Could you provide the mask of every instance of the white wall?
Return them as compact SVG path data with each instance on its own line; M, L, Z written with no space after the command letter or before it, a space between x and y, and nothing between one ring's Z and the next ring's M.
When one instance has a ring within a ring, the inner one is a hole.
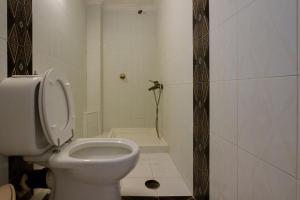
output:
M248 0L244 1L210 0L210 76L211 80L210 99L211 112L210 123L211 136L210 147L210 196L212 200L231 200L238 199L249 200L281 199L297 200L297 172L299 179L300 169L300 164L297 170L297 154L299 162L299 146L297 150L297 122L298 116L297 112L299 97L297 101L298 88L297 51L297 0Z
M162 110L163 119L161 127L165 138L170 146L170 154L176 165L186 182L191 192L193 191L193 31L192 18L193 14L192 7L192 0L157 0L156 3L158 11L158 49L159 61L158 66L160 71L161 79L165 86L163 95Z
M102 23L101 19L102 17L101 8L101 4L88 4L87 7L87 111L85 114L85 137L91 137L99 135L102 131L102 120L100 114L102 110L101 107L102 103L101 92L101 83L102 71L101 67L102 47Z
M157 80L156 61L156 14L151 7L142 5L137 6L125 4L114 4L112 5L104 5L103 10L103 83L103 130L108 131L112 128L130 128L145 127L154 128L155 112L154 99L153 94L147 90L152 85L147 81L151 79ZM142 8L146 10L146 14L138 16L137 11ZM127 76L127 80L120 80L119 75L124 72Z
M54 68L65 74L68 79L72 84L73 94L75 100L76 112L76 136L82 136L82 131L83 113L85 109L86 101L86 74L86 37L85 33L86 29L86 21L85 2L81 0L33 0L33 69L39 73L43 73L50 68Z
M0 0L0 81L7 76L7 0ZM0 185L4 184L8 182L8 162L7 158L0 156Z

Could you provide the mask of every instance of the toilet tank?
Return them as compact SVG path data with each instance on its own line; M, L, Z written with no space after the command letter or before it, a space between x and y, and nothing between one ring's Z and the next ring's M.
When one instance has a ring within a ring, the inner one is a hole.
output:
M18 155L19 156L24 156L39 155L46 151L50 146L43 133L39 117L38 102L38 96L41 77L37 76L18 76L13 78L7 78L0 83L0 154L10 156Z

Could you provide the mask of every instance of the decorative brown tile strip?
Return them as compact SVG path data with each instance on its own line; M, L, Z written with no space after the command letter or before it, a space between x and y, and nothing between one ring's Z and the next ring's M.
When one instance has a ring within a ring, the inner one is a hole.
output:
M193 17L194 39L194 57L193 61L194 65L193 69L194 77L194 115L193 151L194 157L194 196L196 200L205 200L209 199L209 0L193 0Z
M7 36L8 40L7 44L8 68L8 76L17 75L27 75L32 74L32 0L8 0L7 5L7 21L8 19L7 28Z

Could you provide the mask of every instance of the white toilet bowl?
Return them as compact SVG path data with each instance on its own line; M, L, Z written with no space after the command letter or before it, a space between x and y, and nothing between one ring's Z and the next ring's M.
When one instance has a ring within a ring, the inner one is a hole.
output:
M2 122L0 128L0 154L8 156L24 156L25 160L46 166L54 173L54 186L52 186L51 200L120 200L120 180L128 174L135 166L139 155L139 148L134 142L122 139L102 139L98 138L73 140L75 123L75 114L70 82L65 81L65 78L50 69L44 76L21 76L5 79L0 85L0 121Z
M56 186L53 192L55 196L55 200L81 200L85 199L94 200L120 200L120 180L126 176L135 166L139 155L139 148L134 142L122 139L78 139L73 141L60 151L59 153L52 155L48 161L50 169L52 170L55 176Z

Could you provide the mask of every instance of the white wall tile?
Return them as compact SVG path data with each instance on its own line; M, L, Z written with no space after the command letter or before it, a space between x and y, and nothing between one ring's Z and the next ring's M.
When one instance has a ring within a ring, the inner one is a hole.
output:
M156 0L158 29L158 67L160 78L164 84L164 90L162 98L161 112L161 131L170 148L170 154L178 170L187 184L190 191L193 192L193 98L192 100L193 92L193 29L192 18L193 0Z
M101 62L102 58L101 57L102 52L101 51L102 42L101 38L102 36L101 13L101 5L88 5L87 8L87 35L86 39L87 47L87 59L86 57L87 63L87 108L86 108L88 112L100 111L101 104L101 79L102 75ZM96 132L98 132L102 130L101 126L101 122L99 120L98 124L100 125L99 128L100 130Z
M250 6L238 13L238 36L239 72L239 79L249 78L268 77L273 76L292 75L297 74L297 43L294 41L297 41L297 0L288 0L284 1L278 0L262 0L258 1L254 1Z
M298 118L297 116L298 124L298 142L297 157L297 164L298 162L297 169L297 180L300 180L300 79L299 79L300 77L298 76L298 95L297 97L298 101L297 99L298 107ZM299 198L300 200L300 197L298 197Z
M209 1L210 5L210 20L211 28L213 29L217 27L220 27L218 26L227 19L229 18L236 13L239 7L240 0L211 0Z
M3 38L1 39L6 39L7 37L7 0L0 0L0 39Z
M164 97L162 106L163 108L163 127L162 132L164 137L168 143L170 147L170 154L177 168L185 180L188 186L192 188L193 182L193 140L193 84L178 84L174 85L166 86L164 90Z
M237 143L237 85L237 81L223 81L211 82L210 87L210 131L215 134L235 144Z
M238 144L250 152L267 161L290 174L296 175L297 132L297 78L293 76L292 77L288 77L261 79L245 80L239 81L238 108Z
M298 179L297 184L297 200L300 200L300 182Z
M218 199L227 200L237 200L237 146L222 139L217 136L211 136L210 139L210 198L213 200L220 200Z
M237 16L234 16L229 20L220 26L219 26L210 32L210 80L230 80L237 79L238 75L238 58L237 23Z
M70 1L57 1L39 0L37 1L33 1L33 53L33 70L37 70L37 72L41 74L50 68L54 68L65 75L71 83L74 97L76 114L76 136L82 137L83 129L83 112L85 111L86 97L86 50L85 35L86 29L85 4L82 0Z
M4 79L7 75L7 41L0 38L0 81Z
M238 200L264 200L268 199L277 200L295 200L297 195L297 188L296 179L269 165L246 152L239 149L238 156L238 189L239 187L238 196Z
M158 58L160 73L165 84L192 83L193 79L193 35L192 12L192 0L188 0L184 1L180 0L163 0L158 2L157 10L158 22Z
M104 131L108 131L112 128L130 128L145 127L154 128L155 101L152 92L148 92L148 88L152 86L147 80L158 80L157 68L156 45L157 41L156 34L156 13L151 11L144 15L140 16L135 13L138 8L134 9L122 8L124 9L113 9L104 7L103 10L103 97L103 123ZM124 72L128 78L125 80L120 80L119 75Z

